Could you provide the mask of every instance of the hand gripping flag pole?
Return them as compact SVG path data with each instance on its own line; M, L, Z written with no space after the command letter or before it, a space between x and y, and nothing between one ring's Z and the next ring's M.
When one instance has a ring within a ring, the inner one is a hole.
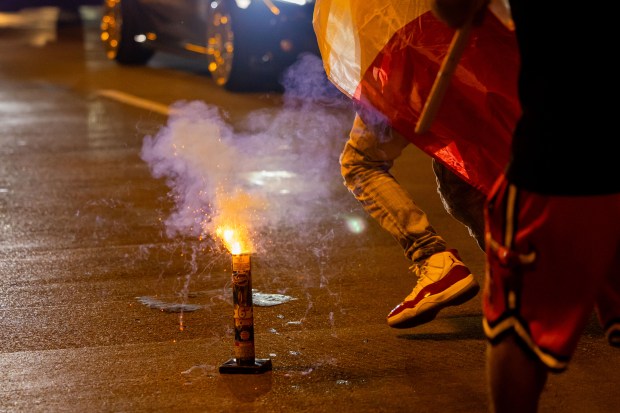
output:
M439 108L447 89L455 69L467 44L473 23L473 21L469 21L462 27L457 29L453 37L446 56L443 61L417 123L415 129L415 133L422 134L429 130ZM488 7L507 28L514 31L514 23L511 16L510 6L507 0L489 0Z

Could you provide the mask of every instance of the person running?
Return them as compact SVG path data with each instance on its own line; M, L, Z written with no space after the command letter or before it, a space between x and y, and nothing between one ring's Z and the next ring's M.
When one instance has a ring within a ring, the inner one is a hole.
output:
M347 141L340 157L341 171L346 186L367 212L387 231L393 236L404 250L405 257L411 261L411 270L417 277L417 281L411 292L387 314L387 324L394 328L410 328L432 321L442 308L461 304L475 297L480 288L474 276L466 265L462 262L457 250L448 248L445 240L435 231L426 214L414 201L410 194L401 186L390 172L395 161L410 142L401 135L381 122L366 121L357 113ZM433 168L437 178L438 189L447 210L467 227L482 249L484 232L483 209L484 195L437 162L433 162Z
M550 372L560 373L566 370L591 315L594 311L610 345L620 347L620 184L617 171L617 155L613 149L616 135L615 115L600 99L601 92L615 98L619 90L617 73L609 65L597 64L595 50L614 50L613 22L608 14L598 13L589 5L572 6L522 0L509 0L521 60L518 87L522 112L513 134L510 161L489 194L485 208L486 230L486 273L483 294L483 327L488 341L486 362L492 407L495 412L536 412ZM437 17L453 28L460 28L487 12L486 0L433 0L432 8Z

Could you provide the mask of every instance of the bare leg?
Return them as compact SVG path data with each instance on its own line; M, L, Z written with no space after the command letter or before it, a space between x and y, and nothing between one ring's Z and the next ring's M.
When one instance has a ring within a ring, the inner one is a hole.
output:
M538 409L538 402L548 376L548 371L545 365L526 352L517 344L514 335L510 335L495 345L487 344L487 379L489 384L492 407L491 411L498 413L536 413Z

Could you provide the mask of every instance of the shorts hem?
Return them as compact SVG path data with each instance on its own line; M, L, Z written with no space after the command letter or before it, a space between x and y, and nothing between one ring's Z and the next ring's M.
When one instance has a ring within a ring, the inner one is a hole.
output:
M567 369L568 365L568 359L555 356L539 347L529 333L527 329L517 317L509 316L492 324L485 318L483 318L483 326L485 335L488 341L492 344L497 344L510 333L514 333L518 340L525 348L529 352L542 363L552 372L559 373Z

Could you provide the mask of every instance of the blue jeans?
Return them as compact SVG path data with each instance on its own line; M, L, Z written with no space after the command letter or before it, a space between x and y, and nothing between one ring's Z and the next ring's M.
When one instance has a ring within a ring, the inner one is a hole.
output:
M425 212L415 204L411 196L396 180L389 171L409 142L403 137L389 129L373 128L372 132L357 114L348 140L340 157L341 172L346 186L367 212L371 216L394 237L404 250L405 256L415 264L423 261L435 253L446 250L446 242L432 227Z
M445 241L432 227L425 212L416 204L411 196L396 180L390 172L394 162L411 142L390 128L368 127L357 114L340 158L341 172L346 186L367 212L371 216L387 231L394 237L404 250L405 256L415 264L419 264L435 253L445 251L447 247ZM434 162L433 167L437 179L438 191L446 209L454 218L465 224L482 249L484 229L483 211L484 195L463 181L438 162Z

